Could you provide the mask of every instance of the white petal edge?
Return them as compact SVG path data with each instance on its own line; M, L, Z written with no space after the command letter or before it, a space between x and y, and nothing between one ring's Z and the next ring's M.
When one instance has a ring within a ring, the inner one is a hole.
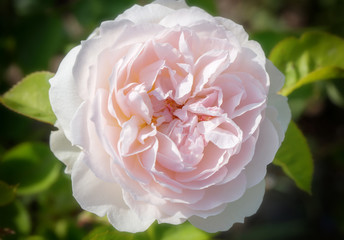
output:
M190 7L186 4L185 0L177 0L173 1L169 0L157 0L151 3L154 4L159 4L175 10L176 10L184 8L188 8Z
M82 150L75 146L72 146L71 142L67 139L63 131L62 130L59 130L51 132L50 139L50 147L55 156L66 165L65 173L71 174L70 173L72 172L73 166L76 160L79 158L81 151ZM55 125L58 127L59 123Z
M283 141L285 133L287 129L291 119L291 111L288 104L288 99L285 97L280 95L274 94L276 95L269 96L268 99L267 116L273 123L275 127L279 134L280 143Z
M135 5L116 17L115 21L126 20L128 20L136 24L155 23L159 23L159 21L168 15L174 12L174 10L166 6L159 4L150 4L143 6Z
M201 229L207 232L214 233L220 231L226 231L231 228L233 224L238 222L243 223L245 218L252 215L256 213L262 202L265 190L265 181L263 180L258 184L246 190L245 194L239 199L233 202L229 203L224 211L218 215L205 218L202 218L197 216L193 216L189 218L189 222L196 227Z
M271 120L266 117L261 124L253 158L246 166L245 169L247 181L247 187L249 188L257 184L265 178L267 165L272 162L277 151L280 145L279 139L278 132L275 127Z
M80 158L75 164L72 173L72 183L73 195L83 209L96 214L96 215L101 216L107 215L109 221L117 230L122 231L133 232L131 233L145 231L156 219L145 219L143 215L141 219L124 203L121 187L116 183L105 182L95 176L85 163Z
M244 42L248 41L248 35L244 29L242 25L240 25L229 19L221 17L215 17L217 23L221 24L222 25L229 31L235 35L240 43L244 43Z
M291 111L288 104L288 99L282 95L278 95L277 92L283 87L284 83L284 75L274 66L270 60L266 60L266 69L269 75L270 79L270 86L268 98L268 107L274 108L277 113L276 119L271 119L277 129L280 128L285 133L291 119ZM284 140L284 135L279 138ZM276 125L276 121L278 122Z
M266 59L266 64L265 66L270 78L270 85L269 94L275 94L283 87L285 79L284 75L276 68L270 60Z
M73 68L78 54L82 46L77 46L70 51L62 61L54 77L49 80L51 86L49 92L49 99L52 106L52 109L56 116L59 121L60 127L62 128L67 139L71 140L70 123L75 113L82 101L77 91L76 83L73 76Z

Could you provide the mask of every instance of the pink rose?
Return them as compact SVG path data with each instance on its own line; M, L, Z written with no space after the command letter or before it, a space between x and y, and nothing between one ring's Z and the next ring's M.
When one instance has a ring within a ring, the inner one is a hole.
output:
M266 58L258 42L248 40L248 35L241 26L227 19L212 16L197 7L188 7L184 1L160 0L142 7L135 5L112 21L106 21L86 40L69 52L62 62L55 76L51 79L50 100L57 119L56 125L58 130L51 133L51 149L60 160L66 164L66 172L71 174L73 194L83 209L101 216L106 215L113 226L119 230L133 232L144 231L156 220L160 223L180 224L187 220L197 227L209 232L228 230L235 222L243 222L244 218L255 213L260 205L264 194L264 180L267 165L272 161L283 139L290 117L290 112L285 98L276 93L283 84L283 76Z

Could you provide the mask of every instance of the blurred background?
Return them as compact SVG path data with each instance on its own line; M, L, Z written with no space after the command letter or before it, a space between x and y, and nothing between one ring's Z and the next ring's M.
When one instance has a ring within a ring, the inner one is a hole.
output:
M257 214L247 219L245 224L236 224L229 231L216 235L213 239L265 239L344 239L344 78L329 82L314 84L305 94L294 99L290 99L294 119L307 137L314 159L315 169L311 195L301 191L295 185L282 171L279 167L272 165L268 166L267 186L268 190ZM104 220L96 218L91 214L82 212L72 197L70 179L63 173L64 167L51 154L47 146L49 134L53 127L19 115L0 105L0 180L15 186L20 180L25 188L21 189L10 204L0 204L0 239L34 239L81 239L96 226L102 225ZM114 19L117 15L134 4L145 4L151 2L143 0L128 0L124 1L110 0L0 0L0 94L4 93L29 73L45 70L56 72L58 65L67 52L82 41L104 20ZM200 6L212 14L229 18L244 26L251 38L260 42L268 56L272 48L281 40L290 36L299 36L304 32L311 29L320 30L344 37L344 0L189 0L187 4ZM30 160L6 166L4 160L11 158L21 159L29 156Z

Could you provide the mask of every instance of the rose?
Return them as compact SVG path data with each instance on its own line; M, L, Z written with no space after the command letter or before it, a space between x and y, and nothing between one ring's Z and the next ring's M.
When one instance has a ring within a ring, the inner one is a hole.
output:
M264 180L267 165L271 162L283 139L290 117L290 112L285 98L276 93L283 84L283 76L266 58L259 44L250 40L241 26L227 19L211 16L199 8L187 6L183 0L175 1L164 0L143 6L134 6L120 15L113 21L104 22L87 40L71 50L62 62L56 74L51 80L50 101L57 118L57 131L51 133L51 149L60 160L66 164L66 172L71 174L74 196L82 208L101 216L106 215L113 226L119 230L133 232L144 231L156 220L160 223L179 224L187 220L197 227L210 232L225 230L256 212L261 203L264 192Z

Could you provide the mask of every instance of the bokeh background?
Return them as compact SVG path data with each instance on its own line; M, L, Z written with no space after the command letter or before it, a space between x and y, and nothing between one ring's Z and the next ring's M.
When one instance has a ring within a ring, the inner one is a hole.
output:
M315 168L311 195L301 191L295 185L282 171L279 167L272 165L268 166L267 191L262 205L257 214L246 219L245 224L236 224L229 231L215 235L213 239L254 240L305 239L344 239L344 79L339 79L334 81L314 84L303 96L290 100L294 119L307 137L313 155ZM0 180L15 185L23 179L36 181L37 188L18 193L11 203L0 207L0 239L34 239L81 239L96 227L103 225L105 221L82 211L71 196L70 178L63 173L64 166L52 157L47 147L50 132L54 127L19 115L0 105ZM0 93L2 94L28 74L37 71L45 70L56 72L58 65L66 53L84 39L104 20L114 19L117 15L134 4L145 4L151 1L137 0L0 0ZM299 36L307 30L322 30L344 38L344 0L190 0L188 5L198 5L214 15L220 15L231 19L244 26L251 38L260 42L268 56L272 48L281 40L290 36ZM12 166L13 171L9 172L8 167L4 168L3 159L15 156L32 156L34 163ZM189 239L187 233L183 239Z

